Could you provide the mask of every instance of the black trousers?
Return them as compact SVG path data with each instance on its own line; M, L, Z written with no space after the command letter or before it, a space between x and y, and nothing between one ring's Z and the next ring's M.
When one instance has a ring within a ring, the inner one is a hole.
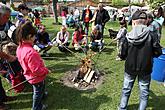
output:
M1 76L0 78L0 105L3 101L4 99L5 101L6 95L5 91L2 85Z

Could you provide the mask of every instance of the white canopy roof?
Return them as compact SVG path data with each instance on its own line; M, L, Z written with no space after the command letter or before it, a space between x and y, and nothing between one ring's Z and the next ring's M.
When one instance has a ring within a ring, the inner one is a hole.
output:
M107 6L103 7L104 9L109 10L116 10L118 9L113 7Z

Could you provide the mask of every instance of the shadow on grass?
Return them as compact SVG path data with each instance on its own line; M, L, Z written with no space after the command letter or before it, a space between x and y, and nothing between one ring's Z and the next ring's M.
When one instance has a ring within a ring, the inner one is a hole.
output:
M112 101L112 99L104 95L99 95L95 97L90 97L90 93L91 95L93 91L78 91L77 89L64 86L63 84L54 80L53 78L49 77L49 83L52 82L48 86L49 90L48 88L49 95L46 102L49 106L48 110L56 110L60 109L73 110L97 110L100 105L109 101ZM84 95L85 93L86 95L86 96Z
M111 98L106 96L107 95L99 95L94 97L90 97L90 93L91 94L97 90L91 91L92 90L84 91L80 91L74 88L67 87L62 84L62 83L57 81L57 79L51 77L47 77L48 79L48 81L46 85L46 88L48 92L48 95L44 101L44 103L48 104L48 109L46 110L56 110L60 109L73 110L97 110L101 104L111 101L110 102L113 100ZM32 105L32 93L23 93L19 94L17 98L18 98L16 102L8 103L8 104L12 110L16 110L31 109ZM86 96L84 95L85 93L86 95Z
M150 91L150 97L148 101L148 104L147 109L152 110L164 110L165 106L164 102L165 100L165 96L158 96L152 91ZM133 104L128 106L128 109L131 110L137 110L139 105L139 103L135 104Z
M107 42L103 45L108 46L116 46L118 44L114 41L115 42L110 41L108 42Z
M152 110L164 110L165 108L165 95L163 96L158 96L152 91L150 91L150 95L151 99L150 97L148 107L152 108Z
M106 49L103 49L102 53L105 53L109 55L114 51L116 50L114 48L106 47L104 48Z
M16 98L18 99L16 101L8 102L7 103L10 109L11 110L20 110L29 108L29 110L32 106L32 89L31 85L25 85L29 87L25 88L29 90L27 91L31 91L29 92L25 91L27 92L23 92L19 94L17 94Z

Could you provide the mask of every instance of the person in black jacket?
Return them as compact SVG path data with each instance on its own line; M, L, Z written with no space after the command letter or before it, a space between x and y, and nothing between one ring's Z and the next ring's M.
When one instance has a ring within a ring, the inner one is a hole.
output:
M90 5L87 5L86 9L83 11L82 16L82 20L84 24L85 28L84 31L85 29L85 34L88 35L89 22L92 18L93 17L92 12L90 9Z
M147 16L145 12L139 11L137 11L133 14L132 19L132 30L126 35L126 39L124 43L127 45L123 46L123 47L125 51L123 55L121 52L121 56L126 57L125 66L124 82L123 83L122 93L119 108L119 110L126 110L128 102L136 77L138 78L138 83L140 91L140 97L139 106L138 110L146 110L147 106L148 99L149 95L149 89L150 85L152 68L153 64L153 57L157 57L162 54L161 46L160 46L157 34L150 31L146 24L147 24Z
M35 42L36 45L34 45L34 49L38 51L39 52L43 51L43 55L45 56L49 56L50 55L46 52L51 49L52 45L53 45L49 37L49 35L47 31L46 30L44 25L40 25L39 28L39 29L36 36L36 42L35 40L36 44Z
M6 29L6 24L9 20L11 11L10 8L9 8L5 5L0 3L0 37L1 41L3 41L5 40L1 38L6 38L7 35L6 31L5 27ZM3 103L7 101L13 100L14 97L11 97L10 95L10 97L6 95L5 91L2 85L1 76L0 79L0 110L6 110L7 108L7 106ZM16 57L12 55L9 55L3 52L2 51L1 49L0 52L0 58L3 59L8 60L6 61L12 62L16 60ZM7 72L5 71L0 71L1 74L5 74ZM1 65L0 67L1 69Z
M104 27L107 21L108 22L110 19L110 15L109 17L108 11L103 8L103 4L99 3L101 4L98 4L98 9L95 20L95 25L98 25L101 29L102 36L104 33Z

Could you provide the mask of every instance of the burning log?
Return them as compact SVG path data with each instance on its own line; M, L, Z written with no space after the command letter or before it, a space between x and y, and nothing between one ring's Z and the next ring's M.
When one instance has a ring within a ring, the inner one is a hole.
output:
M95 55L95 53L91 54L90 54L81 60L81 64L79 68L78 72L76 76L73 80L73 83L74 81L76 87L78 87L80 84L81 83L85 85L86 86L88 86L91 82L93 78L93 82L94 81L96 77L97 79L97 72L93 69L95 69L94 66L94 64L92 60L91 61L91 57Z
M63 79L59 80L62 81L65 86L66 84L66 86L75 88L79 90L89 90L97 88L99 85L103 83L104 77L103 78L104 72L99 71L96 67L94 63L96 63L92 58L92 57L97 54L95 53L90 53L89 55L89 53L83 58L81 58L80 63L81 63L79 67L80 68L76 68L67 72L65 76L61 78ZM79 56L75 54L76 57L79 58L80 58ZM68 49L71 53L75 53L73 52Z

